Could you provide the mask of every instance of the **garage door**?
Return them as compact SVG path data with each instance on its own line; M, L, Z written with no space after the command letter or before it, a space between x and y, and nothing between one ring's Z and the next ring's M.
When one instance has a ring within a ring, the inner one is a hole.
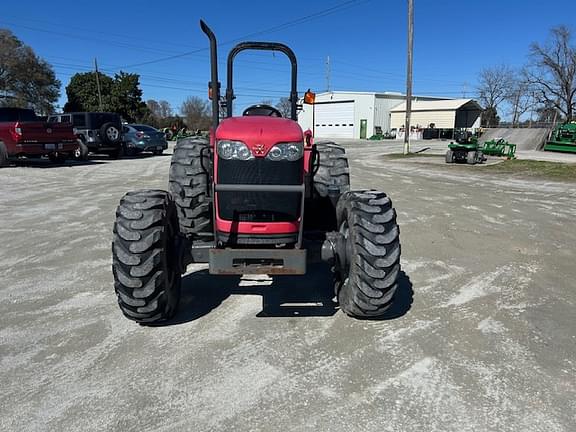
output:
M315 106L315 136L319 137L338 138L354 138L354 101L347 101L343 102L317 103Z

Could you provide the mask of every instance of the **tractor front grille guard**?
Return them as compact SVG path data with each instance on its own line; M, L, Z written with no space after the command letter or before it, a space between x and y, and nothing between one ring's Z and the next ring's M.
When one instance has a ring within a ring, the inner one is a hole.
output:
M263 192L286 193L299 193L301 198L300 207L300 221L298 235L298 239L295 247L299 250L302 246L303 240L304 210L305 202L305 184L293 185L274 185L252 184L214 184L214 190L216 193L221 192ZM216 199L213 200L214 210L216 212L216 207L215 205ZM215 229L215 237L217 241L217 233Z

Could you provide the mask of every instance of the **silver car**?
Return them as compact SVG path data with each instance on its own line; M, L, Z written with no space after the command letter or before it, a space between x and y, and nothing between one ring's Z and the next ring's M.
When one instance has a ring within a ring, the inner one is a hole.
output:
M141 124L123 124L123 132L124 150L126 155L134 155L143 152L151 152L155 155L161 155L168 146L166 138L164 133L150 126Z

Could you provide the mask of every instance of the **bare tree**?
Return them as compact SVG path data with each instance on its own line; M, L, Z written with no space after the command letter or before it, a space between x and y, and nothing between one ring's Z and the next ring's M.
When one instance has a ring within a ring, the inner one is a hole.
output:
M505 99L511 107L509 113L512 118L512 126L517 127L520 123L521 116L531 110L535 105L534 93L530 87L530 83L525 78L525 73L515 73L511 80L509 89Z
M186 125L191 129L196 129L205 130L209 129L211 120L210 113L210 105L207 101L195 96L190 96L182 104L180 110L184 118Z
M276 105L276 107L281 113L283 117L289 118L291 115L291 103L289 98L287 97L281 97L279 101Z
M159 106L159 113L161 118L166 118L172 116L173 112L172 108L169 102L165 100L161 100L158 102Z
M486 126L489 127L493 125L491 119L496 118L498 108L502 102L506 99L509 94L511 84L513 80L513 71L506 65L500 65L481 70L477 87L478 97L481 103L484 107L486 111L492 113L488 118Z
M576 107L576 48L572 43L570 30L564 26L551 28L551 38L544 46L534 42L530 47L530 54L531 62L526 71L526 78L535 91L539 102L546 106L553 106L569 121L573 120Z
M161 111L160 105L157 101L153 99L146 100L146 104L152 116L158 119L162 118L160 110Z

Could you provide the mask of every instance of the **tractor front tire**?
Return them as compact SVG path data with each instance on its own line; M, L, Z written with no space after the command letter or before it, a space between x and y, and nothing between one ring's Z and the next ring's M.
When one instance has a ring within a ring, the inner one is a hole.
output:
M466 163L468 164L472 164L472 165L476 163L477 156L477 152L475 151L468 151L467 154L466 159Z
M454 153L452 150L448 150L446 153L445 159L446 163L453 163L454 161Z
M398 285L398 278L400 271L400 253L399 228L396 222L396 213L389 198L384 192L370 191L348 192L341 197L337 206L337 211L340 233L345 237L346 263L341 263L337 268L339 282L337 288L337 294L340 307L347 315L359 318L369 318L382 316L391 305Z
M209 150L209 143L206 139L192 138L186 138L178 141L176 145L172 156L169 177L170 190L175 200L180 228L180 232L193 240L203 240L208 241L213 238L212 205L208 195L209 177L205 171L211 172L212 166Z
M113 256L113 270L115 290L119 306L122 312L128 319L141 323L154 323L169 319L176 313L180 297L181 273L176 209L169 193L161 190L142 190L127 193L121 200L116 212L116 219L112 246Z

